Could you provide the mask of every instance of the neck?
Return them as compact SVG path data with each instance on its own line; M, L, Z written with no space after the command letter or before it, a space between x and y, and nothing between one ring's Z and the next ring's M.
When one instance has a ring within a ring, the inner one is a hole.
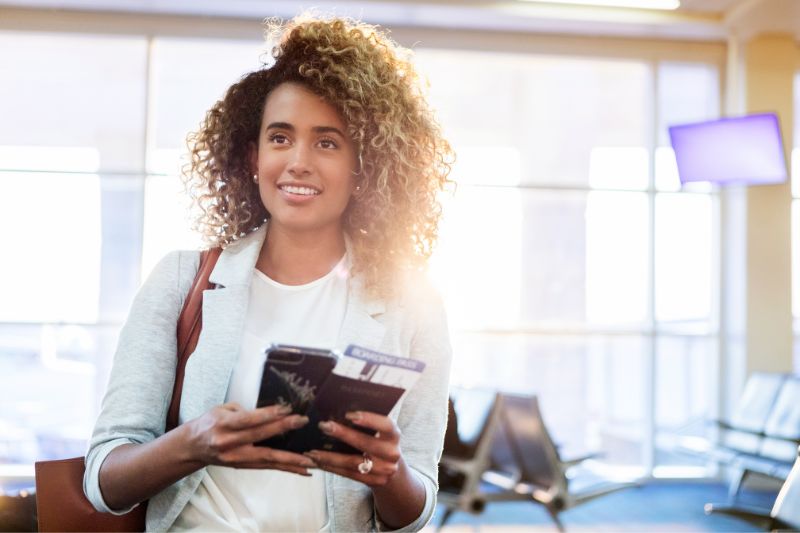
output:
M265 240L256 263L256 268L277 282L287 285L302 285L320 278L329 273L345 253L345 243L343 230L340 226L321 231L293 232L274 224L269 223Z

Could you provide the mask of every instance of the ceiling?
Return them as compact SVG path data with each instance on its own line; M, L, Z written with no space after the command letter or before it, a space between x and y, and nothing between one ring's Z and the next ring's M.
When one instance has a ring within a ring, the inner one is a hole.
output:
M391 27L411 26L539 33L551 33L714 41L723 41L733 34L742 39L763 32L791 32L800 41L800 0L681 0L682 6L674 11L574 6L515 0L436 0L432 1L412 0L134 0L0 0L0 16L3 8L28 9L99 11L258 19L273 15L287 18L308 7L350 16Z
M745 2L742 0L681 0L681 6L679 10L691 12L704 12L721 14L734 7Z

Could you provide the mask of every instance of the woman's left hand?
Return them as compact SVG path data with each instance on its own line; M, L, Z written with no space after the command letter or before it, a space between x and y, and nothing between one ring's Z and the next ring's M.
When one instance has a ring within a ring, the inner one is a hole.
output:
M324 433L334 437L362 451L366 455L344 454L319 450L313 450L305 454L317 463L319 468L366 484L371 487L382 487L387 485L399 470L403 460L399 445L400 432L396 424L390 417L364 411L350 412L346 416L353 424L378 431L372 436L333 421L322 422L318 425ZM372 462L371 469L366 473L360 473L359 465L368 460Z

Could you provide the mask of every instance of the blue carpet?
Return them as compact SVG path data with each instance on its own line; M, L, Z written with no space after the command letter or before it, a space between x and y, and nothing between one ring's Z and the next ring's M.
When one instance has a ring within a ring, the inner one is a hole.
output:
M732 532L747 531L761 531L758 527L739 519L719 514L705 515L703 507L707 502L724 503L727 499L727 487L719 483L653 482L638 488L628 489L593 500L563 512L560 516L567 531L726 531ZM473 515L463 512L453 514L442 532L475 531L557 531L546 511L537 504L525 502L490 503L481 515ZM748 505L769 509L774 501L775 493L749 490L743 493L740 501ZM439 506L428 530L433 530L440 522L443 509Z

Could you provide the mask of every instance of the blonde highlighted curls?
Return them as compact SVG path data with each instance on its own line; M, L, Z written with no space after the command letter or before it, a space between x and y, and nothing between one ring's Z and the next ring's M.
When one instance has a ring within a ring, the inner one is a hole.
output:
M260 199L248 156L251 144L257 145L264 101L273 89L284 82L298 83L321 96L339 111L359 154L358 189L343 215L343 225L351 240L354 272L363 276L370 294L381 297L391 296L394 279L401 270L422 268L434 247L441 211L437 196L446 186L453 154L424 98L420 79L410 60L410 52L400 47L376 27L346 19L301 16L285 24L272 20L267 22L267 34L277 43L272 50L274 64L243 76L207 114L199 131L189 136L191 161L184 170L184 182L200 211L195 224L210 246L226 246L256 229L270 217Z

